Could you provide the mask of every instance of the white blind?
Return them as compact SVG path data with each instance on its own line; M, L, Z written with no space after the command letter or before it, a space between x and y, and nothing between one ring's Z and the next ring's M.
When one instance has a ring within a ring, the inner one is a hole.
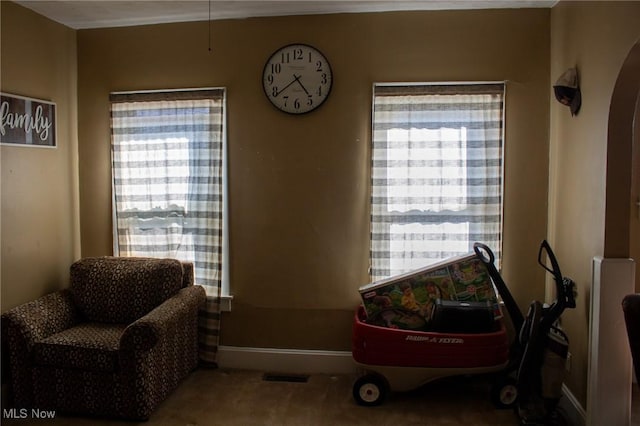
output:
M421 85L374 85L372 156L371 235L371 277L373 281L423 267L452 256L471 252L474 241L480 241L490 246L499 262L502 243L503 141L503 115L504 84Z
M222 172L224 100L224 89L211 90L116 94L111 97L112 161L115 216L115 255L128 256L168 257L194 262L196 283L216 288L220 285L222 266Z

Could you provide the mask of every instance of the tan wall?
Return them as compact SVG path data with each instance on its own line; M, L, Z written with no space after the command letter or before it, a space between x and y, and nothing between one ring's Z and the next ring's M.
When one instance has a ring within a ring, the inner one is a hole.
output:
M565 274L576 281L579 294L577 309L565 313L563 323L571 339L572 368L566 384L585 407L586 397L591 270L593 256L604 256L607 149L607 137L609 110L612 92L620 69L631 48L640 37L640 2L570 2L560 2L551 11L551 79L553 83L568 67L577 66L580 75L583 103L580 113L572 118L568 109L554 101L551 103L550 184L549 221L550 235ZM613 168L619 159L609 159ZM631 161L628 157L622 161Z
M508 80L505 210L504 276L524 310L530 300L541 297L541 274L535 263L537 245L546 232L547 172L549 179L549 235L564 272L579 284L578 309L566 312L564 324L571 338L573 361L568 386L585 403L589 293L592 256L603 254L607 122L610 97L620 66L639 34L640 3L562 2L551 10L529 10L378 14L290 17L213 22L213 53L207 53L207 23L195 23L78 32L80 165L76 158L76 33L5 0L1 4L2 91L56 101L58 109L58 149L1 147L2 311L66 284L69 263L79 255L78 222L82 218L83 255L111 254L108 92L118 90L219 86L228 88L230 169L231 262L233 311L223 317L223 343L233 345L348 350L352 310L358 299L356 288L366 281L368 228L368 169L371 84L376 81ZM336 84L326 105L309 115L293 118L270 107L260 88L260 72L270 52L289 42L307 42L320 48L332 63ZM567 109L549 100L549 86L567 68L576 64L580 71L584 104L579 116L571 118ZM78 217L77 172L79 168L82 203ZM551 104L550 152L547 111Z
M537 245L546 235L548 163L549 49L549 9L524 10L351 14L214 21L212 25L212 53L207 52L207 22L78 31L79 81L79 143L83 256L108 254L112 251L108 95L110 91L222 86L228 89L228 111L231 291L234 296L233 311L222 318L222 343L227 345L338 350L350 350L352 312L360 299L356 288L367 282L368 252L369 151L372 83L396 81L508 81L507 98L504 276L524 309L532 299L544 296L544 277L536 263ZM305 116L289 116L273 108L263 94L260 72L272 51L295 41L317 46L331 61L335 82L329 100L319 109Z
M1 21L1 88L3 92L53 101L57 104L57 135L58 145L57 149L4 146L0 147L1 163L1 307L3 311L56 289L67 286L69 265L80 254L78 217L77 157L76 32L62 25L55 23L13 3L2 1L0 5Z

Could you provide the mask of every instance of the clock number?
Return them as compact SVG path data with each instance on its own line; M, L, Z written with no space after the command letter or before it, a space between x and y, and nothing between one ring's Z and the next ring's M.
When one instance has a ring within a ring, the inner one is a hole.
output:
M327 74L325 73L323 73L321 77L321 83L323 84L327 84Z
M283 96L284 102L284 107L287 107L288 98L290 97L287 96Z
M274 97L278 96L278 90L277 86L273 86L272 89L272 96Z
M319 86L316 92L318 96L322 97L322 86Z
M270 85L272 85L274 81L274 79L273 74L269 74L267 77L267 80Z
M293 54L294 58L292 59L297 60L303 60L303 53L302 49L294 49Z
M279 74L281 71L281 64L276 63L272 63L271 66L271 73L274 74Z
M317 61L316 64L316 72L320 72L323 71L322 65L322 61Z
M293 105L296 110L300 108L300 102L298 98L296 98Z
M308 95L307 106L312 106L313 104L313 102L312 95Z
M290 57L289 52L283 52L281 55L281 63L289 63L290 61Z

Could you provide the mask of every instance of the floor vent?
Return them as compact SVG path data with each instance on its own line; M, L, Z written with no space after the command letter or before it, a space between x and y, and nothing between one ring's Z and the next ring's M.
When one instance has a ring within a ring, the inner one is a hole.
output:
M309 375L299 374L290 374L270 373L266 373L262 376L264 381L282 382L302 383L306 383L309 379Z

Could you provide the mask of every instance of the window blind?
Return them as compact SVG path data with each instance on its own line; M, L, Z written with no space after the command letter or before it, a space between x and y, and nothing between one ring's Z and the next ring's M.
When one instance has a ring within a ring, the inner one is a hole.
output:
M223 191L224 89L111 94L111 136L114 209L114 254L120 256L165 257L194 262L195 282L208 290L207 307L200 315L200 355L206 361L215 362L219 325L219 301L222 273Z
M504 84L462 84L440 85L425 84L397 85L374 85L372 131L370 275L373 281L425 266L453 256L470 252L475 241L480 241L490 246L500 261L502 240L503 145Z

